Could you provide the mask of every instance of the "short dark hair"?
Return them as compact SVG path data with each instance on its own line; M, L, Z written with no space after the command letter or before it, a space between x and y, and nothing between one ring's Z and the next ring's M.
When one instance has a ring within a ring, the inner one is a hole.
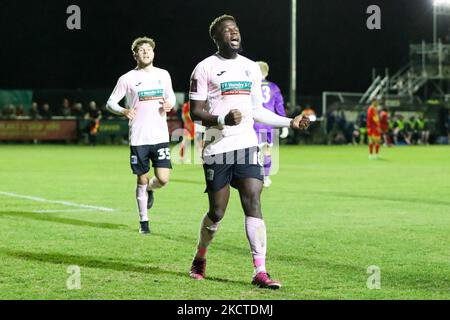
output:
M222 22L228 20L230 20L236 23L236 20L233 16L225 14L214 19L209 28L209 34L212 39L214 39L214 36L216 32L218 25Z

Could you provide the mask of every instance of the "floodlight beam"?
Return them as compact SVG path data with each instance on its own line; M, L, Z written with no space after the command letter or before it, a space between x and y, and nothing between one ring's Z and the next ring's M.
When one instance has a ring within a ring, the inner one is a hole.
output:
M450 0L434 0L433 2L433 6L437 7L444 6L450 6Z

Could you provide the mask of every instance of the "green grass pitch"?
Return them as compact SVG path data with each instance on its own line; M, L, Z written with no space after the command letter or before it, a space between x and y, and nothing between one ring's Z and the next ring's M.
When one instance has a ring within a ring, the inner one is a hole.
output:
M272 178L274 184L262 194L262 207L268 231L267 267L272 276L283 283L283 289L272 291L255 288L250 283L253 270L237 191L233 191L226 215L208 254L207 281L194 281L187 276L196 243L200 219L207 209L202 170L199 165L175 165L169 186L156 192L154 208L150 212L152 234L144 237L138 233L138 218L135 201L135 179L130 172L127 146L105 146L7 145L0 145L0 299L450 299L450 148L442 146L381 148L382 160L368 160L367 147L283 146L280 152L281 163L279 173ZM73 265L80 267L81 289L68 290L68 267ZM379 267L380 289L368 289L369 266ZM101 211L95 208L73 206L73 204L110 208L115 211Z

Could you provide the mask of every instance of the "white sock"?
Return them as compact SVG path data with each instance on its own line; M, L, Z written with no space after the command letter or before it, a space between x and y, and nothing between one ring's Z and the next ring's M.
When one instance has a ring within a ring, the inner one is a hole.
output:
M148 217L147 202L148 198L147 191L147 185L139 185L138 183L136 190L136 197L137 203L140 219L141 222L148 221Z
M249 242L253 259L253 264L255 269L255 273L262 272L266 272L265 264L266 252L266 229L265 225L264 220L252 217L245 216L245 226L247 238Z

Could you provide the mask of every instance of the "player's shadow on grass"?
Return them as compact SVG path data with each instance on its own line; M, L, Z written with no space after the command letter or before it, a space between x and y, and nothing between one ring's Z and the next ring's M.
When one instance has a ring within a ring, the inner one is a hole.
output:
M1 252L11 257L29 261L33 261L63 265L74 265L82 267L101 269L107 269L117 271L133 272L147 274L164 275L172 275L181 277L190 280L188 277L188 272L180 272L162 269L160 267L144 265L137 265L126 262L114 260L116 261L106 260L109 258L102 260L97 257L65 254L59 253L33 252L17 251L6 249L0 249ZM236 284L248 287L248 282L212 277L208 276L207 281L211 281Z
M250 250L248 246L246 241L245 243L247 246L243 247L221 242L221 240L216 239L211 245L213 250L224 251L233 254L246 257L250 255ZM160 233L154 233L151 235L163 238L167 240L178 242L188 243L192 243L192 247L194 248L198 241L198 237L190 237L183 235L166 234Z
M224 251L232 255L243 257L250 257L250 249L247 241L243 239L242 246L232 244L228 243L224 240L216 239L211 245L210 250L219 251ZM319 262L315 260L310 261L301 256L295 255L271 253L269 256L269 260L281 261L298 265L308 264L309 265L321 265L325 262L321 261ZM192 243L194 249L198 241L198 237L191 237L184 235L179 234L177 235L172 234L156 233L152 233L151 236L158 237L171 241L179 243ZM342 265L342 269L352 268L349 266Z
M53 216L51 214L47 213L20 212L10 211L0 211L0 216L6 216L18 218L22 219L24 218L33 220L38 221L42 221L51 222L70 225L92 227L99 228L116 230L125 229L128 227L127 225L87 221Z

